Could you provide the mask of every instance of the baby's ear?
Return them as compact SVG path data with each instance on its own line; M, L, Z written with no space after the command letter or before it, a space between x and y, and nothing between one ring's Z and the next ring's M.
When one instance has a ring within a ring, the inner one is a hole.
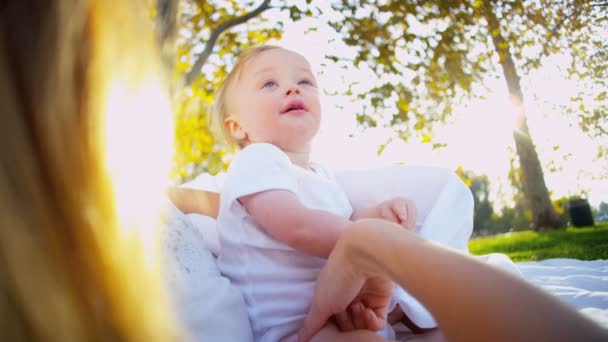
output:
M243 127L233 118L229 116L224 120L224 124L232 138L236 140L237 141L242 141L247 139L247 133Z

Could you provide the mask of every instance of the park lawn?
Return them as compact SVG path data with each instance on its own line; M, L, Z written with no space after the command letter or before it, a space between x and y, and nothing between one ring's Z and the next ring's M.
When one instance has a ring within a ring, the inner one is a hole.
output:
M553 258L571 258L585 260L608 259L608 223L601 223L594 227L578 228L569 228L562 230L543 232L525 231L502 234L490 237L473 238L469 243L470 252L475 255L487 254L496 252L507 254L514 262L529 261L535 261Z

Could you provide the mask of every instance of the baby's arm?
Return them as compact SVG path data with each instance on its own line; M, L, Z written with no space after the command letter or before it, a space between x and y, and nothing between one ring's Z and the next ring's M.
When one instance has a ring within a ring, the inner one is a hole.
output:
M217 218L219 207L219 193L185 188L170 187L168 191L168 196L175 206L181 211L186 214L195 213Z
M372 207L356 210L351 217L351 220L355 221L366 218L384 219L401 225L406 229L410 229L414 227L416 222L417 210L414 202L405 198L400 197L396 197Z
M350 221L327 211L308 208L301 204L294 193L284 190L270 190L240 197L239 200L258 224L273 237L299 251L307 254L327 258L332 250L341 233Z

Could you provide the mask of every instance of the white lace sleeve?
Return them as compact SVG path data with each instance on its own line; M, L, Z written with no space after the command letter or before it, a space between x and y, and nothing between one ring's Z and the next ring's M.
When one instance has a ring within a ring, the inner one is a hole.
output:
M166 274L168 288L178 314L193 340L228 341L252 341L252 334L244 303L241 295L231 284L229 280L221 275L216 265L214 257L206 248L201 235L185 215L175 209L169 214L165 241L166 251Z

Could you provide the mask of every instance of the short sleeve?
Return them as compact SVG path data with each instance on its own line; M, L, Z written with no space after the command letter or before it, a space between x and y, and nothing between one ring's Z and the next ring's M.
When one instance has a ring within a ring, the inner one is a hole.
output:
M293 171L291 162L286 154L277 147L271 144L263 143L256 143L248 146L237 153L228 170L225 181L221 199L222 205L229 205L239 198L243 196L249 195L268 190L285 190L296 193L297 187L297 178Z

